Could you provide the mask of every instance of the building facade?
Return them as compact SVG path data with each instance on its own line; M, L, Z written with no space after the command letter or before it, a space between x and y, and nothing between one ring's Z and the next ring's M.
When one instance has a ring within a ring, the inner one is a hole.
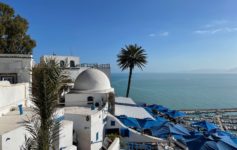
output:
M89 68L94 68L100 70L105 73L108 77L109 79L111 74L110 68L110 64L96 64L98 63L93 64L83 63L81 65L80 60L80 58L75 56L68 56L50 55L43 55L40 60L43 61L47 61L49 59L53 59L59 64L70 77L73 80L71 81L75 81L78 75L85 70Z
M75 136L74 140L77 144L79 149L98 150L102 148L104 137L104 133L106 122L108 110L108 96L110 92L114 92L114 88L111 88L110 82L107 76L101 71L93 68L90 68L80 73L74 83L74 88L70 92L65 95L65 119L73 121L74 125L74 132Z
M0 81L4 80L8 80L11 84L20 83L31 82L32 77L31 72L33 62L32 55L16 54L0 54Z

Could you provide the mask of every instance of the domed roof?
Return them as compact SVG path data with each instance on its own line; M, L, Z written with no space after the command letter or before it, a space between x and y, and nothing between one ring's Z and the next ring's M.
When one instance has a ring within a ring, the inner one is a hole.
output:
M107 90L111 89L110 81L107 76L106 74L101 71L96 69L90 68L80 73L76 79L74 85L74 90L83 91L98 91Z

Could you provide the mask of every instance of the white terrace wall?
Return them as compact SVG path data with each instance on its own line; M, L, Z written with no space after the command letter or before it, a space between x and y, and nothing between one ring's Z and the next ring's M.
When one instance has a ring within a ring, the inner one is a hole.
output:
M6 83L9 81L0 81L0 117L3 114L8 113L11 108L12 107L16 107L20 104L22 104L24 106L29 106L30 101L29 98L29 83L25 83L13 84Z
M26 135L30 136L29 135L25 129L26 128L22 126L20 127L19 127L15 129L1 135L0 136L0 150L19 150L21 146L23 146L25 142L25 135Z
M120 150L120 139L119 138L115 138L115 139L109 147L108 150Z

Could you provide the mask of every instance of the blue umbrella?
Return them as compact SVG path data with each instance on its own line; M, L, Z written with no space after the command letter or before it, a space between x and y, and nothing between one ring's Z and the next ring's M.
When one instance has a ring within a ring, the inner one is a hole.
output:
M147 118L143 119L137 119L138 123L139 123L141 128L144 129L150 129L152 127L157 126L155 127L159 127L165 122L160 122L156 120L154 120L150 118Z
M184 127L181 125L175 125L171 123L168 122L166 123L159 128L158 129L156 128L151 128L152 134L152 135L160 137L167 137L169 135L179 135L186 136L190 135L189 131Z
M217 143L218 148L228 150L233 150L233 149L237 150L237 145L229 136L225 135L226 136L221 136L221 138Z
M208 132L214 130L214 129L218 129L218 128L215 124L205 121L201 121L199 122L194 123L191 125L195 126L200 127L208 131Z
M167 113L170 117L175 119L176 118L182 117L186 116L186 113L175 110L171 111Z
M150 107L146 107L144 108L149 114L153 115L152 109Z
M165 118L158 116L156 116L155 119L160 122L168 122Z
M216 142L212 141L208 141L204 143L204 145L199 149L202 150L218 150L218 147Z
M154 109L161 112L167 112L169 109L161 105L158 105L155 104L147 106L152 109Z
M191 150L200 150L202 146L203 146L205 142L210 141L209 139L200 134L198 134L196 135L190 136L190 138L185 138L184 142L185 142L187 147Z
M135 118L124 116L126 115L122 115L117 117L125 126L133 128L140 128L140 126L138 122Z

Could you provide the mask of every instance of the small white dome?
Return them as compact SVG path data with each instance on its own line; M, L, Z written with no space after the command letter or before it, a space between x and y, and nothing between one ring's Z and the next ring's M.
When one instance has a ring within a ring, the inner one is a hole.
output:
M83 91L98 91L107 90L111 89L110 81L107 76L106 74L101 71L96 69L90 68L80 73L76 79L74 85L74 90Z

